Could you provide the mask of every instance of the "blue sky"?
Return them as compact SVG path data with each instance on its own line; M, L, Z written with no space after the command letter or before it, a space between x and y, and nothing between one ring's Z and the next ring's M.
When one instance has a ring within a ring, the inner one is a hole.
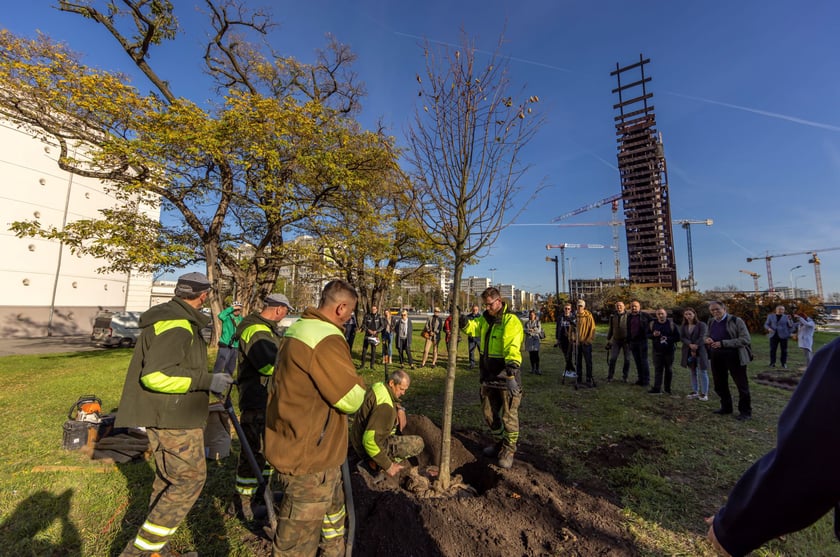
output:
M546 186L517 221L522 224L548 223L556 216L619 192L614 126L615 82L609 71L636 61L641 53L652 61L647 67L659 131L663 133L674 219L714 219L714 225L692 227L695 275L700 290L731 284L750 291L754 282L741 269L761 273L760 287L767 288L764 260L747 263L744 258L840 246L837 194L840 183L840 38L840 3L829 0L809 1L669 2L459 1L311 0L305 3L251 2L252 6L271 5L278 26L271 37L275 49L309 62L329 31L359 54L356 70L368 89L361 121L370 128L380 118L401 143L417 102L415 74L424 72L421 38L444 44L457 44L463 28L483 51L491 51L504 30L513 84L539 97L547 122L523 154L531 169L520 182L527 193L539 184ZM545 261L547 243L613 243L610 227L513 226L504 231L486 259L467 269L467 275L494 276L495 280L540 293L554 290L554 265ZM5 7L2 25L19 34L31 35L38 29L67 43L92 65L138 75L126 57L96 25L53 9L48 2L18 3ZM213 95L199 71L204 22L191 0L177 0L184 29L178 43L152 58L177 94L199 101ZM567 277L612 277L613 252L608 249L566 249ZM807 254L773 259L774 284L785 287L793 279L800 288L815 288L814 273ZM840 292L840 250L821 253L824 293ZM674 238L679 277L688 276L685 230L675 225ZM581 223L611 220L607 205L564 222ZM626 246L621 232L622 273L626 276ZM139 77L133 82L143 90L149 86Z

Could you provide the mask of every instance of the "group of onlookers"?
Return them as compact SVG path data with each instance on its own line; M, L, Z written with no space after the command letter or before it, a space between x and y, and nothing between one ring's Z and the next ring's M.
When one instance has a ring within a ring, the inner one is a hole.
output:
M406 309L401 309L398 315L392 315L391 310L385 310L384 315L380 315L377 306L371 306L370 310L363 315L360 328L353 313L344 325L344 335L351 349L358 329L364 334L361 357L359 368L363 367L368 359L370 369L374 369L376 347L381 344L382 364L398 363L402 366L415 367L411 349L413 328L413 323ZM421 367L428 365L434 368L437 364L441 340L448 346L452 331L452 314L444 318L439 307L435 307L433 313L426 319L421 334L424 340ZM478 351L478 338L468 335L469 367L474 369L477 361L475 355ZM465 315L468 320L476 319L481 315L478 305L474 305L470 313ZM392 360L394 347L396 347L397 361Z
M650 394L671 394L676 347L681 342L680 365L690 372L691 391L686 398L707 401L709 394L709 372L711 368L714 389L721 399L721 408L715 413L730 414L734 411L727 378L731 376L739 392L739 420L751 418L751 404L746 367L753 357L749 332L743 320L727 313L723 303L714 301L709 304L710 319L705 323L699 320L694 308L684 308L681 324L675 323L664 308L657 309L652 316L642 310L639 300L632 300L628 313L622 300L615 303L615 312L610 315L606 347L609 352L607 382L614 381L619 355L623 355L621 379L628 382L631 355L637 372L636 385L647 387ZM593 386L591 360L594 321L583 300L577 302L577 312L572 312L572 304L566 303L557 318L556 340L564 355L566 376L576 376L579 385ZM795 320L786 315L784 306L779 306L766 318L765 327L770 337L770 366L775 367L777 348L781 349L780 363L783 368L787 367L787 340L795 335L808 363L810 362L815 324L805 313L797 313ZM649 342L654 371L652 385L648 355ZM582 363L586 364L585 381Z

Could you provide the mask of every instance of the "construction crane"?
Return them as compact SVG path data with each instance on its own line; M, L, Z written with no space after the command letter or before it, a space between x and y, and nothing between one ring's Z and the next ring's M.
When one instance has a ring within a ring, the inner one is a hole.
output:
M754 292L757 296L759 292L759 283L758 279L762 276L757 273L751 271L745 270L740 270L741 273L744 273L749 275L753 278L754 284Z
M559 244L546 244L546 250L556 249L560 249L561 253L560 257L562 264L562 278L564 286L564 293L566 288L565 267L565 248L586 248L603 249L608 247L615 250L617 246L605 246L601 244L587 244L565 243ZM620 271L618 266L616 266L616 281L621 280L619 275Z
M577 215L592 209L611 203L612 219L608 224L612 227L613 243L611 247L614 252L614 261L615 283L618 287L621 278L620 259L620 255L619 226L623 225L624 221L617 218L619 203L622 197L620 193L590 204L586 205L575 210L564 214L552 219L551 223L556 223L567 218ZM556 226L567 226L563 223ZM570 224L569 226L575 226Z
M691 224L704 224L707 226L713 226L713 219L697 220L681 219L672 221L676 224L680 224L686 231L687 241L687 248L689 267L689 290L693 291L695 282L694 277L693 252L691 234Z
M762 257L758 257L746 258L747 262L751 262L760 259L764 259L766 263L767 274L768 278L768 290L771 294L775 292L772 279L771 260L776 258L799 255L809 255L812 257L808 261L809 264L813 264L814 268L816 287L816 293L817 297L820 301L824 301L823 294L823 289L820 268L820 261L817 254L821 252L840 250L840 247L833 247L823 249L809 250L780 254L772 254L768 253Z
M609 203L616 203L622 198L622 194L617 194L603 199L594 203L589 204L554 218L551 222L555 223L559 221L582 213L592 209L600 207Z

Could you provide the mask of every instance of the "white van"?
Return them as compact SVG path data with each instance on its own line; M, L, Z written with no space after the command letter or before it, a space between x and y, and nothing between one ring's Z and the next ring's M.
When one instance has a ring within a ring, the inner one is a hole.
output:
M143 312L120 312L100 311L95 317L91 340L95 344L107 347L118 347L129 348L135 345L140 333L139 318Z

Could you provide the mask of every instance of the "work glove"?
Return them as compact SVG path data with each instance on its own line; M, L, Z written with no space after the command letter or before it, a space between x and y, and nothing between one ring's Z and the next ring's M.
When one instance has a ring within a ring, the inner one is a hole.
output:
M518 383L515 376L508 376L506 380L506 386L509 393L512 397L520 396L521 392L521 388Z
M511 396L517 396L521 394L521 388L518 383L516 379L516 373L519 369L518 366L508 365L506 368L507 376L506 381L506 385L507 389Z
M228 389L233 382L232 376L223 372L213 374L210 385L210 391L217 394L222 394Z

